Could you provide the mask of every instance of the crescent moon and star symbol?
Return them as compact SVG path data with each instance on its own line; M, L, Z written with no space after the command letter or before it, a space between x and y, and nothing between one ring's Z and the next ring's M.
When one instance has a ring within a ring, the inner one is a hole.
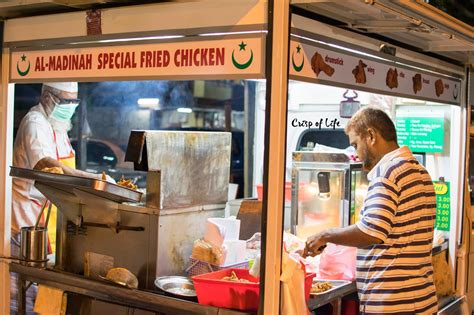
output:
M300 65L296 65L294 58L294 56L295 52L293 50L292 57L292 64L293 68L296 72L300 72L303 69L304 65L304 54L302 60ZM298 46L296 48L296 52L297 56L299 53L300 55L301 47L298 43Z
M21 60L18 60L17 63L17 71L20 76L25 76L29 73L31 64L29 60L27 61L27 58L24 53L21 57ZM22 71L20 68L20 61L22 64L27 62L28 63L26 70Z
M246 69L252 64L253 60L253 50L250 50L251 52L249 59L245 62L243 63L239 63L235 58L235 48L232 53L232 62L234 66L238 69L242 70ZM246 49L247 43L246 45L243 41L238 45L239 47L239 52L242 51L246 51Z

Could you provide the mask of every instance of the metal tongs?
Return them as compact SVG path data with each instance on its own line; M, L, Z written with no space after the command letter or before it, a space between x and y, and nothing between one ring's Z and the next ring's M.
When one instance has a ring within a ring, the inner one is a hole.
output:
M307 243L304 249L302 257L305 258L309 256L311 256L313 257L321 253L327 246L328 245L323 245L319 247L316 251L309 250Z
M35 230L38 228L40 221L46 207L47 206L48 206L48 210L45 221L44 228L47 228L51 212L52 204L49 200L46 200L44 204L43 205L42 209L37 218L35 225Z

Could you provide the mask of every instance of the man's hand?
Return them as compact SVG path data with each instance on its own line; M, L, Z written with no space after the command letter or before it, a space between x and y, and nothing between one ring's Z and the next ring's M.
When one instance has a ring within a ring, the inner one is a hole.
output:
M324 232L321 232L314 235L313 235L307 239L305 248L303 253L303 257L312 256L314 256L318 254L326 247L327 241L325 241L324 236Z
M382 240L379 239L363 232L355 225L351 225L343 228L329 228L308 238L304 252L302 257L313 256L319 254L327 243L330 243L360 248L382 243Z

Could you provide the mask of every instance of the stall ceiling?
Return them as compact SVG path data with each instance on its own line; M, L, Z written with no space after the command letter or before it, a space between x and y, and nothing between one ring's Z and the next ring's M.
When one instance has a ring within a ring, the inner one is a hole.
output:
M415 48L419 51L437 55L465 64L474 64L474 27L464 23L446 14L421 0L409 1L367 0L291 0L292 4L297 8L319 17L327 18L337 26L352 30L369 35L375 35L397 43L403 43ZM0 1L0 19L8 19L12 18L104 8L152 3L169 2L189 2L193 0L155 1L143 0L18 0L16 1Z
M32 16L60 13L79 11L93 9L135 5L152 3L171 2L167 0L156 1L144 0L65 0L18 0L14 1L0 1L0 18L4 20L14 18ZM183 2L182 0L178 1L174 0L173 2Z
M296 7L296 12L306 12L316 18L325 19L336 26L383 39L387 39L387 42L402 43L422 52L440 56L464 64L474 64L474 27L458 20L448 15L423 1L418 0L412 1L356 0L333 1L329 0L292 0L292 4Z

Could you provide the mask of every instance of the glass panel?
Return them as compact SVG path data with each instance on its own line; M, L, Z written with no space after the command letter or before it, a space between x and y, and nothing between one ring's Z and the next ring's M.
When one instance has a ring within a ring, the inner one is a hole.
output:
M367 172L362 170L351 170L351 193L350 216L350 224L354 224L359 220L360 212L363 206L364 199L367 193L368 185L369 183L367 177Z
M305 227L312 222L307 218L311 215L313 219L324 210L323 202L314 197L308 202L307 191L317 190L318 186L310 186L311 171L319 172L328 167L314 162L304 166L302 162L294 159L294 152L324 152L328 151L343 152L349 157L346 168L351 170L344 175L345 184L337 196L339 203L332 199L335 195L331 194L332 209L337 204L341 212L338 216L329 221L334 226L343 226L357 222L368 187L367 172L362 170L362 164L354 160L355 152L349 145L348 137L343 131L349 120L341 105L347 90L342 88L294 81L289 81L286 178L292 179L293 201L285 206L285 229L305 239L311 232L301 232L300 223ZM393 120L396 125L399 145L408 145L417 161L424 165L434 181L443 180L453 183L461 176L462 159L458 157L456 153L461 142L461 129L454 126L462 121L460 108L456 106L356 91L361 107L374 106L383 109ZM456 196L456 192L460 189L459 184L451 184L449 192L450 196ZM326 227L319 224L313 231L318 231ZM458 202L451 198L451 209L455 209L454 205ZM331 186L335 183L331 179Z

